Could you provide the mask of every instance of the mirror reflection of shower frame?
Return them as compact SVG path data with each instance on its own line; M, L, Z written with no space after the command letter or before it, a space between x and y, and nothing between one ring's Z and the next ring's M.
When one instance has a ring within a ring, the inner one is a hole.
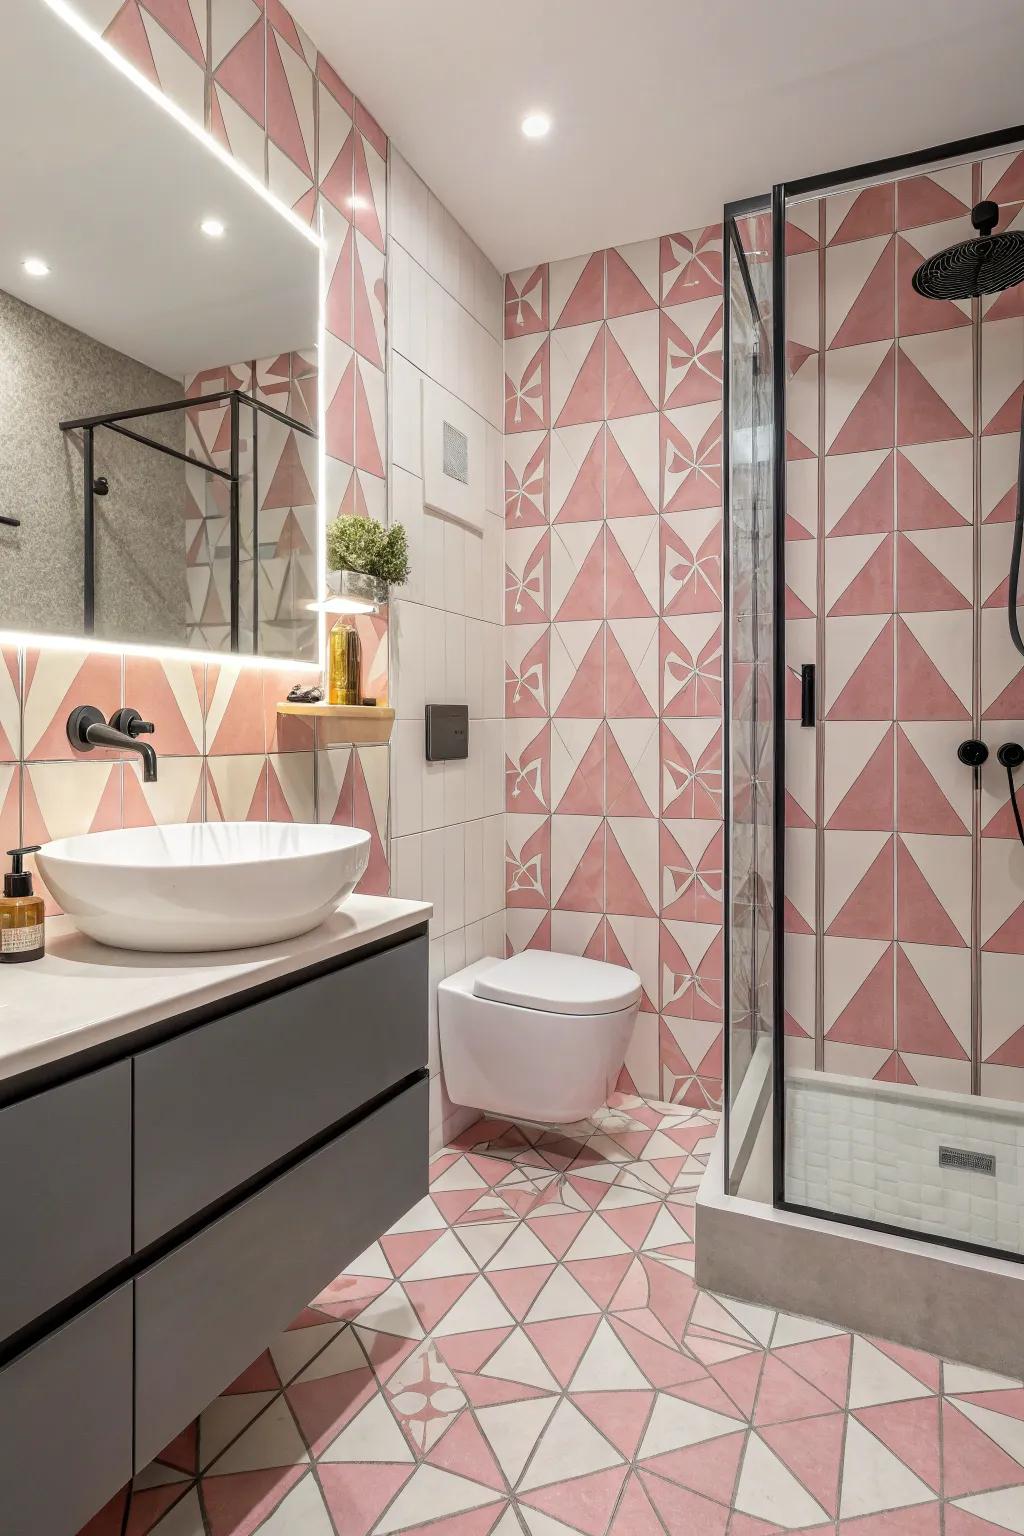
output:
M864 186L1024 146L1024 125L826 174L777 184L770 194L726 206L724 213L725 364L723 453L728 456L731 438L729 378L730 362L730 317L728 255L736 221L749 213L771 208L772 274L771 335L773 464L772 469L773 504L769 511L775 539L773 640L774 682L774 861L771 902L773 920L771 960L773 982L771 1092L762 1096L763 1111L771 1126L771 1188L763 1198L779 1209L814 1218L1023 1263L1024 1253L907 1226L902 1226L789 1200L786 1191L786 1113L785 814L786 760L785 744L787 669L785 642L786 402L786 210L791 201ZM730 1173L743 1149L729 1146L737 1131L747 1136L749 1155L751 1134L736 1126L735 1107L730 1105L731 1035L729 1004L736 956L729 893L736 831L731 793L726 792L725 919L724 1158L726 1194L738 1192L730 1187ZM723 671L724 748L727 782L731 786L734 724L730 719L731 695L728 678L733 659L728 639ZM727 457L723 465L727 538L724 573L727 627L734 621L733 572L729 568L730 470ZM1024 466L1024 439L1019 460Z
M241 415L242 406L265 416L314 440L318 435L316 429L240 389L217 391L153 405L60 421L61 433L81 431L83 450L83 635L95 636L96 610L96 533L95 496L108 494L106 481L95 475L95 431L103 428L228 483L229 491L229 603L230 654L241 653L241 574L242 552L241 517ZM229 406L229 467L225 469L142 433L124 423L154 416L220 405L226 401ZM253 433L253 554L252 651L243 654L260 655L259 641L258 474L256 455L257 435Z

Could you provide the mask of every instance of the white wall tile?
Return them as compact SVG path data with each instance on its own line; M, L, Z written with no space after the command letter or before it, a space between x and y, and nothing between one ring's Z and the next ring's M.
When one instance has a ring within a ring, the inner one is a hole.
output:
M471 965L477 960L483 958L487 952L485 948L484 925L482 921L467 924L464 931L465 937L465 945L466 965Z
M499 720L487 720L482 722L480 727L484 748L484 770L485 780L484 815L499 815L504 809L504 777L503 722Z
M468 528L465 532L464 547L464 610L468 616L478 619L483 618L483 533Z
M391 894L401 899L422 900L422 842L419 833L392 839L390 864L391 874Z
M427 604L439 609L444 607L445 573L444 543L446 521L425 508L423 518L424 569L423 597Z
M493 616L495 622L503 622L504 608L504 521L492 513L485 517L484 532L482 598L482 612L484 617Z
M445 703L466 703L466 620L462 614L446 613L445 618Z
M504 451L502 434L495 426L487 425L486 440L485 504L487 511L504 518Z
M410 295L410 270L413 264L408 252L399 242L391 241L389 252L388 281L388 295L390 336L393 347L405 357L409 357Z
M449 826L465 822L469 815L466 803L466 788L468 760L456 760L445 762L445 825Z
M391 822L393 835L398 838L417 833L423 829L423 722L396 720L391 741Z
M465 968L466 962L466 951L465 928L459 927L446 934L444 938L445 976L450 976Z
M420 737L422 788L422 825L424 830L440 829L446 825L445 779L446 764L442 762L427 762L423 753L424 726L420 725Z
M444 521L444 598L443 605L447 612L454 614L464 614L466 610L466 542L472 536L460 523Z
M392 237L403 245L418 262L423 263L426 257L428 208L429 196L426 185L392 143L390 152L391 172L389 211L389 224Z
M422 395L421 374L417 368L400 354L393 352L390 386L392 452L393 464L417 476L422 475Z
M505 913L503 909L489 915L483 920L483 951L484 955L500 958L504 957L506 941L505 934Z
M466 677L466 702L469 708L470 721L483 718L485 649L485 631L487 627L479 619L467 618L466 627L467 660Z
M469 756L464 765L465 771L463 784L464 792L464 802L463 819L467 821L483 817L485 813L485 753L482 749L483 744L479 728L480 721L472 721L470 725L470 741Z
M484 660L482 713L485 718L502 719L504 712L504 630L497 624L485 624L483 632L483 656Z
M480 820L468 820L465 825L465 924L481 921L485 914L484 905L484 822Z
M465 925L465 825L460 824L445 828L443 836L444 933Z
M443 609L439 604L431 605L429 592L424 613L424 628L426 655L425 660L425 702L445 702L444 696L446 685L446 621Z
M444 862L444 833L440 829L424 832L422 839L422 899L433 903L434 911L430 924L430 937L438 937L444 934L446 925Z
M422 726L425 697L425 677L427 610L419 604L399 599L391 604L390 661L392 670L391 699L398 720L417 720Z
M489 917L494 914L501 914L505 900L505 823L503 814L496 814L486 818L484 822L483 867L484 884L483 891L484 916Z

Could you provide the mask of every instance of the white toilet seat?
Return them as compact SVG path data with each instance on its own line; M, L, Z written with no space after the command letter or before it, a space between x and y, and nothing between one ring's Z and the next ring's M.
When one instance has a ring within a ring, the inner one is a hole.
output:
M541 951L524 951L475 973L473 987L474 995L494 1001L551 1013L576 1015L611 1013L639 1002L642 987L639 976L624 967L573 955Z
M605 1104L619 1076L637 1019L641 994L640 978L628 969L582 958L537 951L502 960L488 956L441 982L438 989L438 1019L441 1056L447 1094L455 1102L515 1119L565 1124L586 1117Z

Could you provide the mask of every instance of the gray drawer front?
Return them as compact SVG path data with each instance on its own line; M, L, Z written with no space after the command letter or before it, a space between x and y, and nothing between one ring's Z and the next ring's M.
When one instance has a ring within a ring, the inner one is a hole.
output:
M129 1063L123 1061L0 1110L0 1221L0 1339L5 1338L127 1257L131 1250L131 1084Z
M135 1247L143 1248L386 1089L424 1067L427 1061L427 941L425 935L238 1011L135 1056Z
M130 1284L119 1289L0 1370L0 1505L2 1529L11 1536L72 1536L128 1480L132 1471L132 1297Z
M427 1081L424 1077L140 1275L136 1282L136 1467L140 1469L259 1354L269 1341L352 1260L427 1192Z

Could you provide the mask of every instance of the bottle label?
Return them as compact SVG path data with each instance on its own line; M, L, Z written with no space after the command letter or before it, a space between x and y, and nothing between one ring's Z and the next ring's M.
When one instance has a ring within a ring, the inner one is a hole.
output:
M38 924L32 926L17 928L0 928L0 953L24 953L44 948L44 925Z

